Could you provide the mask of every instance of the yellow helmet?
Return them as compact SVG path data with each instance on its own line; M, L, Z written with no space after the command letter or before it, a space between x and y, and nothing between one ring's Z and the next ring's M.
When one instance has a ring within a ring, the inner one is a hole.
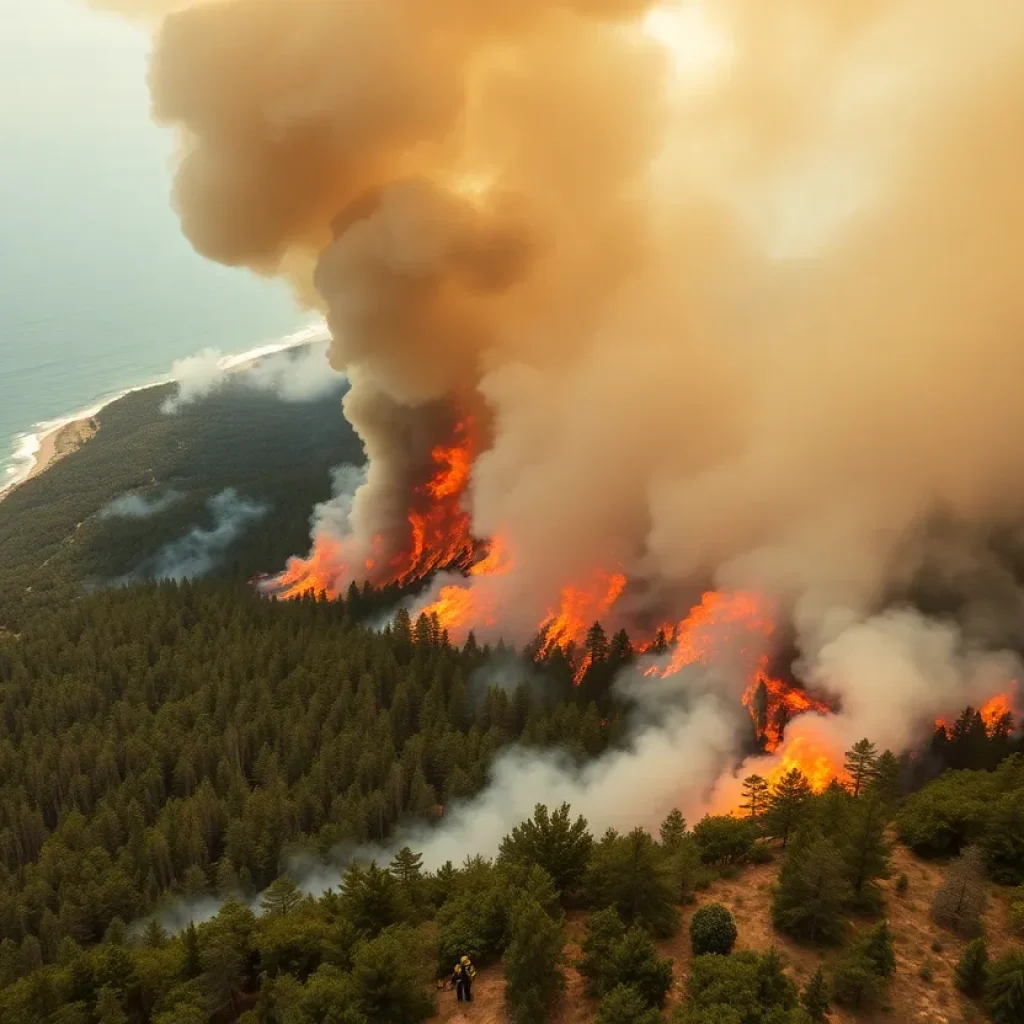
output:
M461 959L460 963L464 965L468 965L470 962L470 960L468 956L463 956Z

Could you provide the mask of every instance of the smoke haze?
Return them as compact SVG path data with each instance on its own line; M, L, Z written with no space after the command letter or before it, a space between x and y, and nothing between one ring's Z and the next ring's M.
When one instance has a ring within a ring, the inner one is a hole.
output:
M99 516L104 519L113 518L139 520L151 518L180 501L183 496L179 491L170 490L157 497L149 498L140 494L129 493L112 500L100 511Z
M153 579L182 580L202 577L216 567L229 547L237 540L248 526L266 514L267 508L264 504L248 499L229 488L211 498L207 504L213 523L211 527L195 526L184 536L162 548L140 572L142 576Z
M273 394L283 402L305 402L323 398L337 390L343 377L329 365L323 345L311 344L260 358L253 365L231 366L228 358L216 349L207 349L173 363L171 376L178 386L175 395L164 402L161 408L165 414L173 414L183 407L208 396L232 383L243 388Z
M598 570L628 575L630 613L661 613L697 580L769 594L796 622L803 675L843 698L844 712L827 723L808 715L790 728L835 750L866 734L898 746L940 703L958 705L984 691L990 671L1011 671L1003 655L972 654L978 632L880 608L906 541L936 508L983 528L1017 520L1024 509L1024 476L1017 468L1024 413L1016 392L1024 367L1020 240L1024 235L1024 8L1018 0L880 0L710 0L699 7L719 54L696 75L677 67L668 11L652 36L645 0L377 0L227 0L189 5L119 2L103 6L166 16L157 32L151 77L154 116L180 132L183 150L173 198L186 234L199 252L224 263L290 276L298 293L325 312L332 331L331 364L351 378L344 411L364 440L370 468L350 502L341 489L346 543L365 556L379 537L388 556L406 541L408 500L457 417L471 412L482 432L467 501L476 537L502 536L515 560L510 572L470 580L511 640L529 638L565 586ZM696 792L711 782L732 736L700 702L686 719L638 734L631 761L601 760L581 782L566 782L549 763L500 761L491 800L518 816L538 792L569 795L604 822L618 793L630 807L655 766L683 764ZM473 814L494 821L506 813L477 802Z

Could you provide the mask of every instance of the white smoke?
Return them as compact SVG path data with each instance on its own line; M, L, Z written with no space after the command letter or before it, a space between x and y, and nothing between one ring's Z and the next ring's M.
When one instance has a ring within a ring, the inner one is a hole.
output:
M207 397L231 384L257 392L272 394L283 402L300 403L317 400L336 392L345 377L330 366L325 344L307 344L266 356L248 364L238 365L218 350L209 348L173 363L171 374L177 385L177 393L165 401L160 409L166 414L173 414L183 407Z
M149 561L141 574L150 578L179 580L204 576L218 564L226 551L241 535L248 526L264 516L269 509L266 505L238 495L234 489L228 488L209 500L208 507L213 520L212 527L195 526L185 536L166 545Z
M179 502L183 496L179 491L169 490L162 495L151 499L136 493L128 493L110 501L98 514L103 519L118 519L141 520L150 518L164 511Z

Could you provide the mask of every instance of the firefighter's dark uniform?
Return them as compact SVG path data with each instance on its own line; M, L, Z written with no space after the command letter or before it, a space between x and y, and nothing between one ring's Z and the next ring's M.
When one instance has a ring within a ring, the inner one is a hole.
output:
M475 975L475 970L469 958L464 955L459 963L455 965L452 976L452 985L456 992L458 1001L472 1001L472 982Z

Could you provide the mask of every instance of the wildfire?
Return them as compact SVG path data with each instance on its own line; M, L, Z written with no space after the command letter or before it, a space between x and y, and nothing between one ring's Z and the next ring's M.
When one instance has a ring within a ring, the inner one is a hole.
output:
M542 656L548 656L557 649L567 650L570 645L580 641L591 624L602 617L618 599L626 585L626 577L621 574L596 573L591 586L587 588L568 586L563 588L558 612L550 611L540 625L539 634L543 636L541 651Z
M781 743L786 724L797 715L809 712L828 714L836 710L833 705L812 695L805 690L790 686L779 679L771 677L767 672L768 658L763 657L755 676L742 697L742 701L753 719L759 740L767 752L775 752Z
M664 678L692 664L707 665L721 658L724 653L737 660L748 680L742 701L754 722L758 739L767 753L778 750L787 722L796 715L808 712L830 713L835 709L832 705L769 674L769 657L763 650L775 631L775 621L764 601L755 594L744 592L707 592L687 617L671 630L662 627L658 635L674 639L667 663L651 665L644 674Z
M442 587L436 599L421 610L429 617L436 616L441 627L451 632L471 628L475 625L492 626L496 624L496 612L480 590L456 584L450 584ZM498 537L490 544L486 555L468 569L469 577L498 576L510 572L514 565L503 538Z
M775 787L788 772L797 769L805 775L815 793L822 793L834 779L845 781L845 771L838 767L831 751L802 735L797 735L786 741L776 753L776 758L770 769L760 772L771 787Z
M269 582L268 588L281 599L294 599L312 591L336 599L351 582L366 578L377 585L413 583L443 568L469 569L477 555L478 545L472 535L470 514L462 507L478 445L474 418L466 417L454 425L449 444L435 446L431 451L427 479L413 489L407 516L407 535L389 560L384 553L385 539L379 535L374 538L372 553L352 555L360 546L353 538L342 539L320 530L314 537L312 551L307 558L291 558L285 571Z
M978 710L987 732L991 735L995 730L1007 717L1013 715L1016 684L1014 682L1014 687L1009 693L999 694L990 699ZM935 723L936 730L942 730L949 734L953 732L953 727L947 718L938 718Z

